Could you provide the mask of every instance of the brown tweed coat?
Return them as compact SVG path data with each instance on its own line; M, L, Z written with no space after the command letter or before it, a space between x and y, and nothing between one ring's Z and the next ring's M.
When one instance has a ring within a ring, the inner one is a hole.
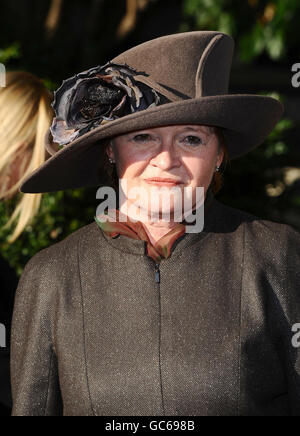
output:
M145 255L145 242L121 235L115 239L108 238L95 223L84 227L61 242L41 251L27 264L18 287L13 319L11 361L14 415L67 415L150 416L160 415L217 416L300 416L300 350L292 342L294 325L300 322L300 234L287 225L270 222L229 207L213 198L203 233L187 233L177 240L172 248L172 256L160 263L160 282L155 281L155 262Z

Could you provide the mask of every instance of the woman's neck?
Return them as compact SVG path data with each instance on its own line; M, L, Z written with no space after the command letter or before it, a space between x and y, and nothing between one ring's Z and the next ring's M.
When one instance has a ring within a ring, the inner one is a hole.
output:
M125 204L120 207L120 211L125 214L130 218L140 221L143 225L147 233L150 240L153 245L160 239L178 225L179 223L171 218L170 221L160 219L156 220L151 220L139 212L135 212L137 213L133 215L131 207Z
M159 240L165 235L171 231L172 229L178 225L178 223L168 223L164 222L159 224L159 226L156 222L155 225L151 225L148 223L143 223L143 225L147 233L152 244L155 245L157 242Z

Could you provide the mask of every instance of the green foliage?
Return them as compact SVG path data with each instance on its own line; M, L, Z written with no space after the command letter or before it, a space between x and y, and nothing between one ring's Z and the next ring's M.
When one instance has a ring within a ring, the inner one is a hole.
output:
M6 64L12 59L17 59L21 56L20 49L20 43L16 42L3 49L0 49L0 63Z
M19 59L22 57L21 46L19 42L14 42L14 43L10 45L3 49L0 49L0 63L4 64L5 66L9 68L9 62L15 59ZM44 84L49 90L53 92L54 91L61 85L50 78L48 77L44 77L46 78L42 78L42 80Z
M200 29L214 30L218 30L229 34L233 33L235 28L235 24L233 15L231 11L226 9L227 0L186 0L184 5L185 7L184 11L187 17L193 17L195 21L196 26Z
M42 249L62 240L69 235L86 224L93 222L94 217L97 205L96 200L96 188L94 189L80 189L72 191L61 191L54 193L44 194L42 200L41 207L39 213L31 224L25 230L22 234L13 244L9 244L6 240L7 236L12 233L7 230L3 230L3 226L7 223L9 217L13 211L17 200L16 198L7 202L0 202L0 252L3 257L7 259L11 266L16 269L17 274L20 275L24 267L31 257Z
M56 82L55 82L49 78L43 78L42 81L43 83L47 88L48 89L53 92L57 90L59 88L60 84L59 84Z
M265 219L290 224L300 231L300 192L299 188L300 176L293 183L286 178L286 171L294 167L296 163L293 159L293 151L286 141L286 137L289 131L294 127L294 123L290 119L282 118L264 143L246 155L236 160L230 161L230 165L226 170L224 176L224 186L218 195L218 199L231 206L248 212Z
M298 18L300 10L300 2L297 0L255 0L239 1L235 0L185 0L184 5L184 12L186 20L183 25L185 30L197 30L195 29L216 30L229 34L238 39L237 49L238 57L243 63L248 63L265 52L271 60L278 60L282 58L286 55L286 49L295 41L295 35L298 35Z

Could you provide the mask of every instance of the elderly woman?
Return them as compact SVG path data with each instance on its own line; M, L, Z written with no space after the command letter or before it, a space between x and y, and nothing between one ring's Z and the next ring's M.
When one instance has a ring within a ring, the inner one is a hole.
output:
M213 197L220 186L220 168L226 161L243 155L264 141L282 115L282 105L272 98L252 95L228 95L228 84L234 44L232 38L222 33L203 31L165 36L133 48L103 66L93 68L65 81L56 93L53 106L56 112L47 143L48 150L55 152L53 143L62 146L44 165L33 173L22 185L22 192L37 193L86 186L102 186L96 197L103 199L101 189L108 189L110 207L104 212L99 209L93 223L77 231L63 241L39 252L26 266L18 288L13 320L12 343L13 415L87 415L128 416L267 415L300 416L300 359L297 336L300 319L300 235L289 226L264 220L222 204ZM113 204L111 192L118 187L118 204ZM193 216L199 219L193 225Z

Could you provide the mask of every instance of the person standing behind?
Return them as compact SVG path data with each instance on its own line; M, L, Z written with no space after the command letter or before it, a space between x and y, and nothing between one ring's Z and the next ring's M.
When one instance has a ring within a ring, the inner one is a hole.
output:
M45 162L47 158L44 146L44 138L53 118L53 111L51 107L52 95L43 83L41 79L30 73L22 71L13 71L6 74L6 87L0 89L0 201L15 204L14 209L8 221L5 225L5 229L13 229L7 240L11 244L15 242L39 211L42 195L36 195L20 194L19 188L23 180L33 171ZM14 296L18 281L17 276L6 260L1 255L1 246L0 249L0 324L6 328L6 342L5 347L0 347L0 416L10 415L11 409L10 376L9 366L10 328L13 308Z

